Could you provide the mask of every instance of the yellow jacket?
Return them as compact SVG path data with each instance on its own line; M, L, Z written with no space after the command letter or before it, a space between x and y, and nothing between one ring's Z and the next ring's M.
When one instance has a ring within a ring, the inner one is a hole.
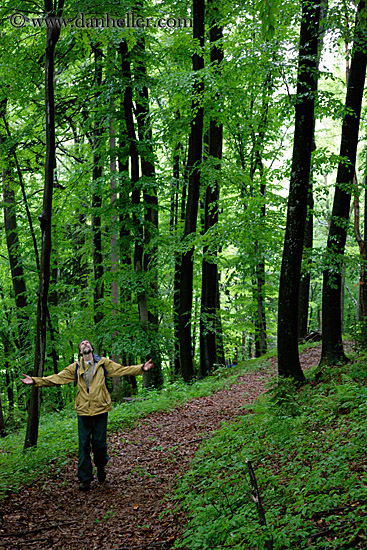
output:
M142 368L143 364L135 366L123 366L114 362L107 358L101 357L97 363L88 392L83 375L85 371L85 364L83 359L81 359L77 371L77 392L75 402L75 408L78 415L83 416L93 416L107 412L112 409L111 397L106 385L104 367L106 371L106 375L112 377L126 375L140 375L144 372ZM75 381L75 375L77 363L76 361L57 374L44 377L31 377L37 387L47 387L65 384Z

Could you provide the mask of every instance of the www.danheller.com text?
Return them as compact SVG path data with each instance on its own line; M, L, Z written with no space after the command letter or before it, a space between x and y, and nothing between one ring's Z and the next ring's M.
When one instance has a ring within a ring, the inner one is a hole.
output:
M192 18L183 18L175 17L170 15L166 17L147 17L139 16L132 12L124 14L122 17L112 17L109 13L92 17L82 13L75 17L30 17L18 12L12 14L9 18L10 23L13 27L18 28L29 26L36 28L46 27L47 28L75 28L79 29L102 28L166 28L170 29L177 28L191 28L193 24Z

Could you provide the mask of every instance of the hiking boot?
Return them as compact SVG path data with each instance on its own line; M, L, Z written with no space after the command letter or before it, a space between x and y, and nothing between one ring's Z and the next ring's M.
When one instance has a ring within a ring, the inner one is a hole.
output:
M91 486L90 482L81 482L79 486L79 490L84 491L89 491L91 487Z
M97 469L97 477L99 482L102 483L106 480L106 473L104 469L105 468L100 468L102 469Z

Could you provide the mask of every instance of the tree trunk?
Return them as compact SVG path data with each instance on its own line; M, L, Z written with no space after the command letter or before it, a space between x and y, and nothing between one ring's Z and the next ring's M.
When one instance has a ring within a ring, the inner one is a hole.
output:
M180 361L179 332L179 307L180 301L179 297L180 287L180 256L176 248L174 255L174 270L173 293L173 335L174 343L173 366L173 372L174 376L178 376L181 372ZM170 228L170 232L175 240L177 237L179 217L178 210L180 183L180 156L181 144L179 143L176 148L173 160L173 175L171 195ZM182 191L182 196L184 196L186 188L184 184ZM184 220L184 212L181 211L181 220Z
M126 83L124 93L123 101L127 140L129 144L130 168L132 187L131 199L133 212L132 216L133 236L135 242L134 255L134 270L139 281L137 281L137 289L138 287L137 297L140 323L144 331L147 331L149 322L148 310L143 277L143 242L144 240L143 227L137 214L140 205L141 195L141 185L139 181L139 158L136 133L134 119L133 92L131 84L132 79L128 49L127 43L123 40L119 45L119 49L121 56L122 75ZM146 374L143 374L144 385Z
M308 313L311 278L311 274L308 267L303 272L300 282L299 300L298 304L299 308L298 325L298 338L304 338L308 334L309 328ZM311 253L313 245L313 216L314 200L313 198L312 171L308 188L307 205L307 215L305 228L304 243L303 249L306 254ZM328 0L321 0L320 5L320 29L318 41L318 47L319 53L317 63L317 71L319 68L319 63L323 45L323 40L326 26L328 7ZM313 141L313 150L316 150L315 135Z
M200 374L203 378L212 371L214 364L218 363L217 350L217 336L218 325L217 321L218 309L217 299L218 295L218 281L217 248L213 249L207 244L203 252L201 308L200 323ZM223 125L217 121L216 117L212 117L209 126L209 160L213 158L213 165L214 177L209 181L206 189L204 219L204 235L218 224L219 215L218 206L220 189L218 181L221 167L223 140ZM220 79L222 61L224 57L222 44L223 34L223 28L217 24L218 16L218 10L215 3L211 0L208 4L211 27L209 33L211 48L210 62L216 67L216 76ZM218 93L215 99L220 100Z
M5 231L14 296L15 300L18 329L18 340L19 350L23 357L26 361L29 350L30 342L30 337L28 325L29 314L27 311L27 292L20 249L15 206L15 193L11 186L12 180L8 170L3 169L2 175L3 183L4 221Z
M194 374L192 351L191 326L193 291L193 259L194 247L190 241L196 232L200 182L200 167L202 159L203 124L203 108L202 104L203 82L198 72L204 68L204 60L202 52L193 54L193 70L196 75L193 92L194 96L192 104L193 119L191 123L188 158L188 195L186 209L184 236L186 251L182 254L180 280L180 305L179 324L180 360L182 375L185 381L189 382ZM205 0L193 0L193 36L198 42L202 49L204 45L204 26Z
M290 186L288 202L286 229L280 280L278 315L278 371L280 376L291 377L298 381L303 381L304 377L300 363L298 349L298 299L305 225L307 213L307 196L310 178L311 161L314 127L314 109L317 86L317 78L316 73L318 49L318 35L320 4L318 0L302 0L302 16L300 38L297 84L297 99L295 117L295 128Z
M353 49L349 75L345 105L345 114L343 119L340 155L343 160L338 166L336 185L327 245L327 250L329 266L323 274L322 315L322 352L320 362L320 366L324 364L334 364L340 361L346 361L342 340L341 303L342 270L349 215L357 148L362 98L365 79L367 58L366 54L365 25L364 13L365 9L365 1L359 3L356 18Z
M139 139L141 144L141 170L144 181L143 196L146 210L144 232L144 255L143 268L144 272L149 272L150 290L148 301L148 322L147 333L150 350L149 356L153 359L154 367L144 375L144 387L161 387L163 383L163 377L161 365L161 356L159 348L159 339L158 335L159 327L158 309L156 303L158 296L158 247L157 243L158 231L158 197L154 159L154 153L152 143L153 139L149 116L149 93L146 85L147 73L145 64L141 60L136 66L135 74L139 89L139 98L136 104L136 108ZM144 36L138 42L137 48L140 59L144 59L145 49Z
M93 259L94 287L94 320L96 327L103 320L103 305L104 289L103 274L104 276L102 245L101 209L102 205L102 199L101 180L103 170L101 160L101 146L103 131L98 112L99 108L98 99L100 95L100 90L102 82L102 51L98 45L93 46L95 65L95 71L94 86L96 87L95 98L95 118L93 136L93 159L92 182L92 237ZM98 336L96 340L97 348L102 349L103 345L103 340L102 336Z
M51 236L52 202L54 179L54 168L56 156L55 133L55 110L54 87L54 65L55 47L60 35L60 29L54 28L46 28L45 80L45 120L46 142L45 178L42 213L40 217L41 233L41 253L40 276L38 294L36 338L33 376L43 376L46 348L46 336L47 302L50 277L50 262L52 241ZM37 445L40 403L40 389L32 386L32 389L24 449ZM45 0L45 10L48 14L53 12L52 0ZM63 5L63 0L59 0L57 15L61 16Z

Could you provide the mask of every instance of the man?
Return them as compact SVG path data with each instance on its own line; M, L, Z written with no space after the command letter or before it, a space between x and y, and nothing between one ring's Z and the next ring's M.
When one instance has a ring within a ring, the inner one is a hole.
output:
M33 384L39 387L46 387L65 384L76 381L77 391L75 402L75 407L78 417L78 434L79 440L78 463L78 476L80 483L79 488L85 491L89 490L93 477L93 472L90 452L92 447L95 465L97 469L97 478L101 482L106 480L105 466L109 459L107 452L107 416L112 407L110 395L106 385L106 376L139 375L149 370L153 365L151 358L144 364L133 366L123 366L116 363L107 358L97 356L89 340L82 340L78 347L79 354L78 361L73 363L57 374L44 377L33 377L23 374L22 382L29 385Z

